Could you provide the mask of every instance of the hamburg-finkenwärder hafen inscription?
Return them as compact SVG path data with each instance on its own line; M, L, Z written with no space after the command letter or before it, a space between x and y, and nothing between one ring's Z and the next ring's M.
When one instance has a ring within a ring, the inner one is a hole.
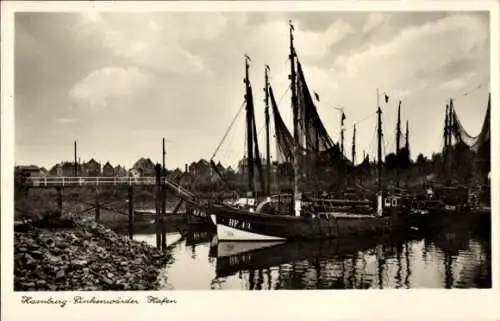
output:
M492 288L491 264L490 141L490 41L488 12L198 12L95 12L90 13L20 12L15 15L15 162L14 291L230 290L335 289Z
M123 297L119 296L113 297L106 297L86 296L76 295L72 297L63 298L45 297L40 298L26 295L21 297L21 303L27 305L33 306L40 305L51 305L60 307L61 309L71 305L87 305L91 304L98 305L139 305L144 303L160 305L175 304L177 300L166 297L161 297L149 295L143 298L129 297Z

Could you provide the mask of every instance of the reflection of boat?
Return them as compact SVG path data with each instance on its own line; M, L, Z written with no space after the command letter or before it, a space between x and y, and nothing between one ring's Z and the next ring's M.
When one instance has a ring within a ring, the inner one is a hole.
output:
M134 220L140 222L147 222L154 221L156 218L156 210L154 209L135 209L134 212ZM175 213L175 214L171 211L166 211L165 215L166 214L164 218L171 220L172 218L176 220L182 220L184 213L180 212Z
M206 243L209 243L212 239L214 235L214 231L210 229L190 229L186 234L186 245L188 246Z
M134 240L139 241L139 242L143 241L153 246L156 246L156 239L155 234L149 233L145 234L134 234ZM183 235L180 233L173 232L175 233L166 233L166 239L167 247L169 247L178 244L182 239L183 241Z
M217 257L217 245L218 243L217 236L215 233L212 238L210 242L209 255L209 259L212 259Z
M217 247L217 251L216 253L218 258L236 255L270 247L278 245L283 243L283 241L254 242L243 242L239 241L237 242L218 242Z
M242 242L222 242L233 244L233 252L238 254L225 256L221 256L217 253L216 275L219 277L225 277L236 273L243 270L255 270L268 268L300 260L310 260L312 263L318 259L322 260L333 257L357 253L358 251L367 250L381 244L385 244L389 246L393 246L402 242L404 238L397 236L391 237L387 235L384 237L370 237L354 239L335 239L312 241L300 241L288 242L266 247L258 248L259 242L254 242L256 249L245 251L249 246Z

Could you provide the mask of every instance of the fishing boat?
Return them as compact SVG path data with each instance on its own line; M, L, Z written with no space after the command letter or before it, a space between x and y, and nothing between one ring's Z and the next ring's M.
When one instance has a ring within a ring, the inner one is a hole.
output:
M199 225L200 226L211 225L211 220L207 212L200 208L200 206L194 206L190 203L186 203L186 216L187 224L195 226Z
M261 190L267 193L265 200L257 202L255 207L243 208L220 202L209 202L204 205L191 200L192 206L209 216L217 228L217 241L242 241L257 240L262 241L320 239L340 238L368 234L378 234L411 229L419 225L423 216L409 211L398 195L389 195L381 189L382 151L381 143L382 131L381 109L378 105L378 174L379 190L373 200L359 200L337 199L315 197L314 188L310 188L311 181L320 182L319 177L329 174L324 169L334 164L340 171L350 165L349 161L329 136L319 116L308 88L300 61L293 45L293 25L290 24L291 101L294 121L293 135L289 132L281 118L267 75L269 68L266 67L266 129L268 133L268 101L272 106L277 144L281 152L293 165L293 190L285 203L279 193L277 202L271 197L269 188L264 185L265 181L258 147L251 82L249 78L249 57L245 55L245 70L246 132L249 198L257 200L254 171L254 164L257 169ZM364 213L356 213L345 211L345 207L354 205L366 207ZM269 166L269 148L267 148L267 158ZM267 146L269 146L269 133L267 136ZM268 173L267 185L270 186Z
M444 181L432 186L427 186L425 196L415 200L416 207L427 211L429 216L425 229L435 229L457 225L468 226L470 230L475 227L490 229L491 225L491 192L488 184L478 184L474 185L463 182L460 186L456 183L450 184L451 178L457 175L453 162L464 162L460 158L473 152L479 160L479 164L488 163L490 146L490 127L491 95L489 95L486 112L481 130L478 135L474 137L467 133L460 121L454 107L452 98L446 106L445 124L444 129L443 165ZM484 170L483 174L489 173L489 164Z

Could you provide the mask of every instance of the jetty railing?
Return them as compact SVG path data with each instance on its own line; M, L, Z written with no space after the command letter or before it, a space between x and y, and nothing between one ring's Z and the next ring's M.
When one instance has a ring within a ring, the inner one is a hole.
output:
M97 177L64 177L49 176L45 177L28 177L28 183L30 187L39 187L43 188L54 187L101 186L153 186L157 184L156 177L152 176L138 177L105 177L101 176ZM196 197L193 193L187 189L167 178L162 177L159 183L164 184L184 197Z
M47 177L32 177L28 178L29 185L32 187L53 187L76 186L115 186L122 185L126 186L135 185L156 185L156 177L54 177L49 176Z

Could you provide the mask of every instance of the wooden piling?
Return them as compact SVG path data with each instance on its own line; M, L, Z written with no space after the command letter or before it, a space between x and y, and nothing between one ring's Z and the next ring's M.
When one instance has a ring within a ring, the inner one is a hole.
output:
M161 211L161 165L157 164L155 167L156 177L156 198L155 202L156 206L155 220L156 230L156 244L158 249L162 248L161 247L161 219L160 215Z
M166 174L165 159L166 155L165 146L165 138L163 138L162 141L162 169L161 174L162 172L161 179L162 177L161 188L161 200L162 204L161 227L161 242L162 250L166 250L166 229L165 225L166 215L166 191L165 186Z
M162 211L160 223L161 225L161 246L162 250L166 250L167 245L166 240L166 228L165 224L166 216L166 206L165 195L165 191L163 188L162 195Z
M165 251L167 247L166 232L166 228L164 224L162 224L161 231L161 248L164 252Z
M100 223L100 202L99 193L99 189L100 188L96 187L95 194L95 221L98 223Z
M74 144L74 177L76 177L78 176L78 172L77 155L77 143L75 139Z
M59 215L62 215L62 207L63 209L62 200L62 187L58 187L56 188L57 194L57 207Z
M167 245L166 244L166 228L165 224L166 218L166 192L164 184L162 184L161 192L162 210L160 222L161 226L161 246L162 250L166 250Z
M128 212L129 218L129 238L132 239L133 239L134 227L134 214L133 195L133 186L129 186L128 189L128 200L129 214Z

